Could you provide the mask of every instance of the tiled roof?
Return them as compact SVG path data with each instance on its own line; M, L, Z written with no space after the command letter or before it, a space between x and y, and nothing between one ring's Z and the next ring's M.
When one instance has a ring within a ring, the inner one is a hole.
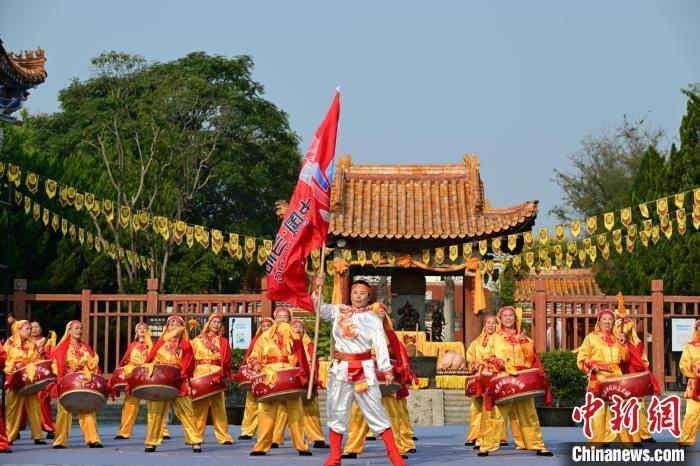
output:
M553 270L549 272L542 271L539 275L532 271L528 277L517 281L514 296L515 302L523 302L532 301L534 293L535 281L538 279L544 279L547 294L558 296L580 296L601 295L603 294L595 282L595 275L591 269L566 269L562 270Z
M5 50L1 40L0 41L0 84L8 87L14 89L26 90L39 84L43 83L47 76L44 66L46 60L43 50L28 51L23 54L14 54Z
M484 188L479 174L477 158L466 155L462 164L439 165L352 165L349 156L338 161L332 191L329 235L337 237L387 239L464 239L471 240L502 235L528 228L533 223L537 213L537 201L528 201L515 206L499 209L491 208L484 196Z

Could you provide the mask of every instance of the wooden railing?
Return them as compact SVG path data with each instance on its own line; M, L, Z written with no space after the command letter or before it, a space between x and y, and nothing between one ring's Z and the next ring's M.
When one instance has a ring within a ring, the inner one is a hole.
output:
M157 292L158 284L156 279L148 279L147 284L147 292L143 294L94 294L89 290L85 290L80 294L29 294L22 290L16 290L11 299L11 309L18 318L31 318L32 308L39 303L71 303L80 308L80 318L83 328L83 337L100 356L100 364L104 373L111 373L117 367L123 352L134 337L134 329L137 324L144 321L164 320L171 315L182 316L187 323L192 318L205 318L212 313L216 312L226 316L238 316L269 317L272 313L272 302L266 299L264 292L259 294L203 294L199 295L161 294Z
M524 318L533 318L533 333L537 351L558 350L572 350L580 346L585 336L595 328L598 312L602 309L617 310L617 301L615 296L597 295L576 297L547 295L544 280L538 280L535 285L531 312L524 312ZM671 354L670 341L670 326L666 324L667 320L676 317L700 318L700 296L665 296L663 292L663 280L651 280L651 296L624 296L624 304L630 314L637 322L637 332L640 339L645 343L652 370L659 381L669 382L678 382L677 355Z

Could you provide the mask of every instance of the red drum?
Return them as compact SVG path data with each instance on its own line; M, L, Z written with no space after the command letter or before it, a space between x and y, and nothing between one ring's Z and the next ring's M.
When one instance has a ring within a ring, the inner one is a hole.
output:
M538 368L532 368L519 371L516 375L510 375L506 374L497 376L492 378L489 383L488 391L496 405L511 403L536 396L545 394L547 385L547 381L546 376L543 370Z
M489 383L493 376L492 372L482 371L481 374L476 374L467 376L465 382L465 396L470 397L479 397L484 395L488 389Z
M126 377L124 367L120 367L116 369L112 375L110 383L112 387L116 390L124 391L128 385L128 381Z
M101 375L94 373L91 374L91 379L89 382L85 373L79 372L75 372L64 376L58 386L58 398L62 406L67 410L73 412L93 412L102 408L106 403L109 390L107 382Z
M601 398L608 404L613 404L613 395L617 395L624 400L632 398L641 398L653 395L654 392L653 387L651 373L647 371L608 378L599 382Z
M382 397L390 395L395 393L401 390L402 387L401 382L395 379L393 383L390 384L386 381L384 373L379 371L376 365L376 359L375 361L375 372L377 380L382 396ZM395 367L397 363L395 359L390 360L392 367ZM395 377L398 372L394 371Z
M12 374L12 380L11 387L16 391L18 395L27 396L38 393L44 389L48 384L56 381L56 377L52 368L52 360L42 360L34 363L35 373L31 383L26 373L26 367L19 369Z
M148 368L143 366L134 369L128 382L131 394L135 397L150 401L156 401L169 400L177 397L180 393L181 381L180 370L178 367L164 364L156 364L153 368L152 376L148 377Z
M242 365L238 370L236 375L236 379L238 384L238 388L243 391L249 391L251 388L251 377L255 376L252 370L246 365Z
M300 368L289 368L276 371L276 381L271 385L264 383L264 374L256 374L250 378L252 392L255 397L257 402L282 401L287 399L305 396L307 391L307 386L302 384L300 379L296 375Z
M220 393L226 389L226 379L222 376L220 371L216 371L208 374L190 379L191 397L193 401L195 401ZM213 381L216 376L219 376L220 381Z

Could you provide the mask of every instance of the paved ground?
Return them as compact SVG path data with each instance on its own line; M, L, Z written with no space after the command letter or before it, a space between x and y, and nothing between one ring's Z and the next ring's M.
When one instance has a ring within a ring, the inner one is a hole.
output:
M236 441L233 446L221 446L211 443L203 445L203 454L194 455L188 446L184 445L180 426L171 426L170 430L174 437L163 444L156 453L145 454L143 442L146 426L136 425L133 440L119 441L113 439L117 429L116 425L100 425L100 432L105 448L101 449L90 449L82 445L82 434L74 424L69 449L55 451L48 446L34 446L30 440L21 439L13 445L14 454L0 455L0 464L51 465L136 465L140 466L161 465L175 466L216 465L251 465L272 464L288 466L321 465L329 450L314 450L313 457L299 457L288 440L281 448L273 450L265 457L252 457L248 456L254 441ZM484 464L490 466L513 466L516 461L518 466L564 466L569 458L569 450L566 442L576 442L582 439L580 428L544 428L543 432L547 447L555 453L555 458L538 457L532 452L516 451L513 446L504 448L486 458L479 458L474 450L463 446L466 425L448 425L440 427L416 427L418 453L412 454L407 461L408 465ZM389 463L385 456L382 441L368 442L367 452L355 460L344 460L342 465L385 465ZM700 465L700 446L687 451L686 465ZM240 426L231 426L231 433L237 438ZM213 435L209 426L207 434L208 441L212 442ZM671 436L663 435L657 439L671 441Z

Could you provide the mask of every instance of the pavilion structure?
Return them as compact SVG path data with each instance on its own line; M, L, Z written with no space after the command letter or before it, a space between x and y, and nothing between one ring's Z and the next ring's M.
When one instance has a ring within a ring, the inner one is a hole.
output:
M481 332L480 318L473 311L474 272L467 270L465 257L461 257L456 261L440 261L431 255L430 261L420 260L387 260L387 257L421 257L421 251L440 249L530 230L536 218L538 200L526 201L507 208L492 208L484 194L484 187L479 171L477 155L466 154L460 164L401 165L354 165L349 155L341 158L337 162L331 197L331 213L327 244L335 249L335 262L343 261L344 267L335 267L335 281L345 302L349 302L350 284L355 275L391 276L391 309L394 322L400 319L399 312L413 307L423 317L426 290L425 277L435 275L464 275L464 311L462 339L466 344ZM346 250L367 252L367 256L382 257L379 261L344 260ZM474 248L473 257L480 257L478 249Z
M29 90L44 82L47 76L44 65L46 61L43 50L39 49L18 54L6 50L0 39L0 120L15 124L19 122L12 114L21 109L23 103L29 95Z

